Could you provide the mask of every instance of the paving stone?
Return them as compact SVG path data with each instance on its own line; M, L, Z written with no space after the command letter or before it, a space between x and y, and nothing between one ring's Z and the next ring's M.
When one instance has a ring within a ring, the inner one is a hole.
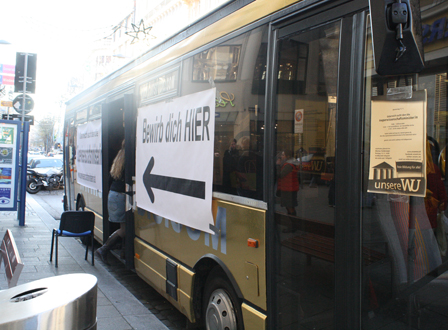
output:
M137 329L168 330L183 330L170 323L157 309L153 309L155 313L168 322L169 328L150 311L153 306L162 306L166 301L153 289L134 273L126 269L121 262L112 257L113 261L110 268L95 260L95 266L92 266L90 258L91 254L90 249L88 260L84 260L85 248L77 239L69 238L60 238L59 243L58 269L55 265L55 259L49 262L51 245L51 231L59 224L31 195L27 199L26 225L22 227L18 225L17 212L0 212L0 231L11 230L20 254L21 260L25 265L19 278L19 285L58 275L80 273L89 273L94 275L98 278L97 307L97 329L118 330ZM3 266L0 270L0 289L7 289L8 285ZM177 317L169 316L171 320L177 320ZM146 302L154 300L151 305Z

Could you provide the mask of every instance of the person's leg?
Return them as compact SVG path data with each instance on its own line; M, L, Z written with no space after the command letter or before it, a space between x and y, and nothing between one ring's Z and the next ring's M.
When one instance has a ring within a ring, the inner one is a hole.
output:
M120 229L119 229L112 233L102 247L96 250L96 253L101 259L104 263L108 264L107 257L109 251L117 244L120 239L124 239L125 233L125 223L120 223Z

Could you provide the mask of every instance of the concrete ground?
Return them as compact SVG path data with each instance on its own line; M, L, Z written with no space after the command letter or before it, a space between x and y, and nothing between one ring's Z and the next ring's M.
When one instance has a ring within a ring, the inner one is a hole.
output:
M28 194L24 227L19 226L17 218L17 212L0 212L0 233L1 239L8 228L12 232L14 238L24 266L18 281L19 285L41 279L64 274L81 273L88 273L97 277L98 283L97 322L97 329L112 330L143 329L166 330L170 329L168 320L167 325L158 318L108 271L100 261L95 260L95 266L91 265L91 253L89 253L88 260L84 260L85 248L76 238L59 238L59 268L55 267L54 262L49 261L51 241L51 232L53 228L57 228L59 224L49 213L45 211L33 197ZM0 269L0 289L7 290L8 285L3 264ZM160 312L158 308L155 312Z

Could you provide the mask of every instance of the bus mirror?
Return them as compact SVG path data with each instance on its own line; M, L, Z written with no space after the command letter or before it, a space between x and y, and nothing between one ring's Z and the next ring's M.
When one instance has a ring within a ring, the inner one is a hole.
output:
M395 75L417 73L423 69L424 65L422 36L421 17L419 0L369 0L374 56L375 69L379 75Z

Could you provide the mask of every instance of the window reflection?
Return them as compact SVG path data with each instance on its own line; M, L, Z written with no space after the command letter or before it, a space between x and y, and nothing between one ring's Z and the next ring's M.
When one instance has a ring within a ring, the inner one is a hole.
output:
M278 329L317 329L332 328L334 303L334 210L335 164L335 133L339 44L339 23L335 23L280 40L277 71L276 156L274 161L276 166L276 195L275 218L277 230L276 237L277 243L276 247L277 305Z
M410 329L436 329L447 322L448 292L447 255L440 243L447 239L445 230L438 220L446 213L447 193L445 153L447 116L446 60L440 49L446 49L443 41L434 49L434 44L425 46L425 59L432 58L426 64L424 71L417 75L394 77L379 77L373 69L371 40L368 32L366 59L365 119L364 152L364 179L362 220L363 261L363 282L362 329L373 329L405 328ZM378 194L368 193L366 184L369 170L371 115L371 97L387 95L387 88L412 86L413 90L426 90L428 99L426 113L427 137L421 137L426 143L426 171L427 187L425 197L420 197L392 194ZM428 3L424 6L434 11L441 3ZM427 26L436 26L430 22L435 16L431 18L423 12L422 17L426 19Z
M213 191L261 200L263 199L263 165L262 158L263 154L264 122L264 87L265 75L260 75L259 70L266 67L267 53L267 28L263 26L227 41L223 44L201 52L183 62L182 87L182 95L186 95L216 87L216 106L213 187Z
M220 46L211 48L194 56L193 71L193 81L206 81L210 80L221 81L235 81L237 77L240 59L241 45L233 45L231 46Z

